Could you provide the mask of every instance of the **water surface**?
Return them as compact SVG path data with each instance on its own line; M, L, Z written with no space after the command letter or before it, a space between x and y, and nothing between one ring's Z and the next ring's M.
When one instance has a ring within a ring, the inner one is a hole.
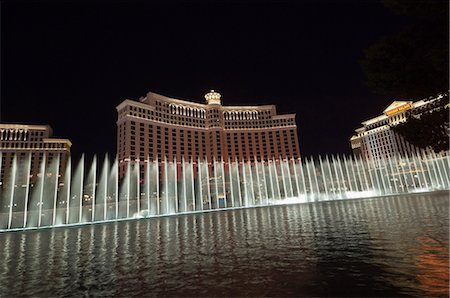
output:
M169 296L431 296L448 296L449 286L449 193L424 194L267 207L158 218L75 227L0 234L0 296Z

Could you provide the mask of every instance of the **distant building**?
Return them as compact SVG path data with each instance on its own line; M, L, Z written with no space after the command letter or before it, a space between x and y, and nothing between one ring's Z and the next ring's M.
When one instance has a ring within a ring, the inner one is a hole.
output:
M46 165L46 173L48 174L49 165L56 161L59 155L59 176L63 177L65 172L60 169L65 169L70 153L71 142L67 139L52 138L52 128L47 125L34 125L12 124L0 124L0 162L1 164L0 183L3 184L7 181L12 168L14 156L16 156L17 165L29 165L29 172L17 173L24 177L29 176L32 182L36 181L40 170L40 165L45 155ZM17 166L18 171L27 171L28 166Z
M142 162L148 158L152 160L162 160L166 157L170 160L175 159L180 162L182 158L186 160L208 159L210 161L216 159L248 161L256 159L261 160L284 158L299 158L300 155L295 114L277 115L275 105L249 106L222 106L220 94L212 90L205 96L206 104L199 103L171 98L150 92L139 101L125 100L117 108L118 115L117 128L117 147L121 177L124 172L128 161L138 160Z
M409 113L420 114L435 107L438 97L430 100L420 100L415 102L411 101L395 101L386 108L381 115L363 122L362 123L363 126L355 130L356 134L350 138L350 143L354 154L359 155L366 159L370 159L387 158L396 155L417 154L420 150L407 142L404 138L393 131L390 127L405 122Z

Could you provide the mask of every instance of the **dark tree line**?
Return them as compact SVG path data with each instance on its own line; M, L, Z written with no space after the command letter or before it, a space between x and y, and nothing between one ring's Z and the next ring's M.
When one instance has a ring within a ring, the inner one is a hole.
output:
M422 148L430 147L437 152L449 149L448 93L449 87L449 75L448 71L449 63L449 30L448 26L449 18L449 1L437 0L420 1L416 0L387 0L383 2L392 12L412 19L413 23L397 34L383 38L365 50L365 58L361 61L361 65L366 75L368 85L374 92L391 97L416 100L430 97L435 97L439 94L444 94L434 109L421 115L410 114L405 123L394 129L412 144Z
M449 101L448 92L436 102L436 107L421 114L410 113L407 117L407 121L391 127L393 130L403 136L410 143L420 148L424 148L431 147L436 152L449 149Z

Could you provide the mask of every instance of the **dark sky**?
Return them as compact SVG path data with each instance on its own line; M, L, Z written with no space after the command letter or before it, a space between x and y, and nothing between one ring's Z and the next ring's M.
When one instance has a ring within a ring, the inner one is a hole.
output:
M1 121L9 123L51 124L55 137L65 137L73 141L73 154L116 153L116 106L125 99L136 99L150 91L177 98L203 102L203 96L210 88L220 91L223 105L276 104L279 113L296 113L301 153L305 156L330 153L350 153L349 138L362 121L377 115L394 99L373 94L364 83L364 75L358 62L363 56L363 50L382 37L400 31L408 20L393 14L378 1L283 1L261 2L253 1L179 2L112 1L107 2L35 1L5 1L1 7Z

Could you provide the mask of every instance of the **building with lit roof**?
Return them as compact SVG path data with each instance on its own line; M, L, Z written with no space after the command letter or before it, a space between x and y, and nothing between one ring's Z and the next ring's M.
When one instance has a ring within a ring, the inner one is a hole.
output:
M440 97L432 99L425 99L414 102L412 101L394 101L384 110L382 115L376 117L362 122L363 126L355 130L356 133L350 139L350 143L354 154L366 159L372 159L387 158L398 155L407 155L419 153L420 149L415 147L409 143L401 136L393 131L391 127L406 121L408 114L412 113L417 115L425 111L430 110L436 107L437 101Z
M124 172L128 161L162 160L166 157L170 160L210 160L217 159L246 161L259 160L300 158L300 154L295 114L277 115L275 105L247 106L223 106L221 102L221 95L211 90L205 97L206 103L204 104L172 98L150 92L138 101L128 100L123 101L117 108L118 115L117 126L117 148L121 177Z

